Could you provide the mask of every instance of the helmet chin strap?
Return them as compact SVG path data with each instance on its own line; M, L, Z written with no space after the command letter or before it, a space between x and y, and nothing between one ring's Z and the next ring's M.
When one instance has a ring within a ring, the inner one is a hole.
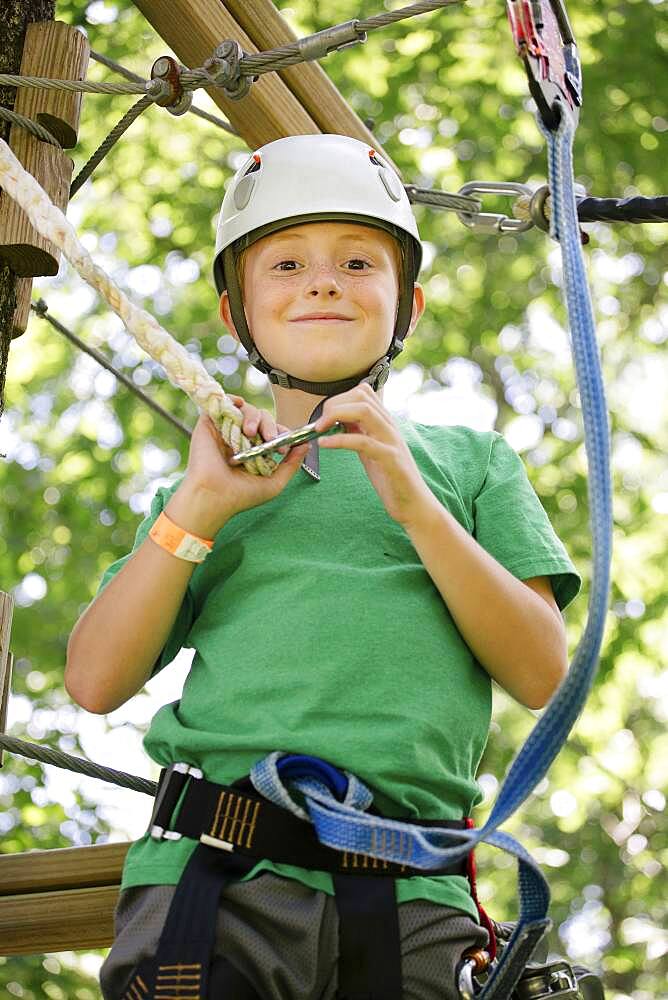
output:
M248 352L249 362L257 369L266 374L271 382L284 388L300 390L327 398L349 390L362 382L368 382L376 392L387 382L392 361L404 348L403 340L409 328L412 312L412 298L414 258L412 245L408 240L402 248L402 264L397 311L392 339L386 354L376 361L365 376L355 376L335 381L317 382L304 380L273 367L260 354L253 340L248 327L235 265L235 254L230 246L223 253L224 276L230 304L230 309L239 338ZM310 443L308 452L302 463L302 468L315 482L320 482L318 439L313 439ZM322 415L325 399L321 399L312 412L306 423L315 422Z

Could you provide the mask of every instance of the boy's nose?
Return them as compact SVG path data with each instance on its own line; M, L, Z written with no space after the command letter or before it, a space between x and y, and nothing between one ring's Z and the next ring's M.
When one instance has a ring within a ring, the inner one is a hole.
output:
M337 297L343 292L334 272L323 269L316 272L308 283L307 292L310 296L325 295L332 297Z

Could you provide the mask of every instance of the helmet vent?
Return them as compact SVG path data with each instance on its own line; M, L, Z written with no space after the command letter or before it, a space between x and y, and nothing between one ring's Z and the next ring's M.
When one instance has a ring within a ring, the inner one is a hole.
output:
M253 154L253 161L248 168L244 173L244 177L261 169L261 158L259 154Z
M382 162L378 157L374 149L369 149L369 158L371 162L377 166L385 166Z

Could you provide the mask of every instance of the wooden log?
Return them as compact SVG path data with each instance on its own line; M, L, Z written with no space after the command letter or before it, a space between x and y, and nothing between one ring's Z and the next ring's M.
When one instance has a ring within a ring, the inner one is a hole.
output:
M0 952L5 955L38 954L66 950L78 950L111 946L114 937L113 916L120 889L122 869L130 843L117 843L43 851L34 851L11 855L0 855Z
M334 133L348 135L367 143L375 149L401 173L364 123L353 110L328 76L321 63L313 61L300 64L279 71L279 75L315 122L322 133ZM225 0L225 6L261 52L293 42L298 38L270 0ZM332 53L327 59L336 60L336 53Z
M58 79L81 80L85 78L89 60L90 44L81 31L61 21L43 21L27 25L21 71L30 75ZM53 91L34 88L20 88L17 93L15 111L42 124L51 132L64 148L70 148L76 145L77 141L82 94L65 91Z
M0 855L0 885L3 896L8 896L120 885L123 865L130 843L107 844Z
M29 318L32 292L32 278L20 278L16 277L16 305L12 321L11 336L13 340L25 332Z
M22 75L81 79L85 76L89 55L89 44L81 32L62 22L42 21L28 25L20 70ZM25 212L5 194L0 197L0 259L19 277L57 274L61 251L32 227ZM59 148L39 140L17 125L12 125L8 144L24 167L31 173L57 206L64 211L67 205L73 166L71 158ZM30 118L37 119L54 131L55 136L69 146L75 143L82 95L31 88L18 88L14 111ZM13 336L19 326L13 322Z
M13 663L13 657L10 651L10 641L14 602L13 598L10 594L0 591L0 733L6 733L8 703ZM0 768L3 764L3 752L0 748Z
M119 886L106 886L97 888L73 889L60 892L49 892L0 897L0 950L3 955L42 954L67 950L82 950L110 947L114 937L113 916L119 893Z
M193 68L201 66L219 44L227 39L236 39L245 52L256 53L258 49L232 16L220 0L135 0L135 4L184 65ZM233 101L227 98L220 87L206 89L214 102L225 114L251 149L287 135L318 133L320 128L276 73L267 73L253 84L249 93L243 100Z

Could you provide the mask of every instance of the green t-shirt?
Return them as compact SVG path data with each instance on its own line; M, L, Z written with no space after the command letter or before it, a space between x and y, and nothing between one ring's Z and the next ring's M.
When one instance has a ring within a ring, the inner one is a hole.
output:
M152 673L169 664L183 646L196 649L180 700L159 708L143 741L149 756L163 766L179 760L200 767L209 780L227 784L248 773L253 764L273 750L318 756L358 775L374 792L374 803L384 814L408 820L462 818L482 798L474 777L487 740L491 709L491 679L468 648L404 529L389 517L354 451L320 449L321 483L299 471L278 498L234 516L217 535L211 554L194 570L173 628ZM557 604L563 610L576 595L582 583L527 477L522 461L499 433L476 431L463 426L429 426L395 418L427 485L442 504L515 577L550 576ZM146 834L129 848L121 888L146 884L176 884L197 842L191 839L155 842ZM396 880L398 902L422 898L477 914L465 876L422 876ZM247 877L267 869L333 894L330 874L262 861ZM133 551L146 539L149 529L181 481L157 491L149 514L138 528ZM100 584L99 593L131 555L110 564Z

